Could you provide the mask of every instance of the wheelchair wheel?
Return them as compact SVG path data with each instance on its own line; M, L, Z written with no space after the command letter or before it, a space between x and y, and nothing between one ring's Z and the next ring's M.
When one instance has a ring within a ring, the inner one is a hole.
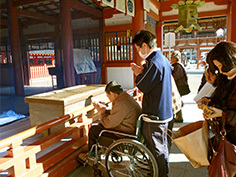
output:
M140 177L154 177L158 176L158 169L156 161L154 157L147 147L143 145L143 144L136 140L128 139L120 139L111 144L106 152L106 156L105 163L107 170L108 173L110 177L121 177L125 176Z

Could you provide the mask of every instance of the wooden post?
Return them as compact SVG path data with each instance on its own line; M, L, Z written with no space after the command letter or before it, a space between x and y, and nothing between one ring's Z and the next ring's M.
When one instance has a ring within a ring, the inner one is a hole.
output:
M232 8L231 4L228 4L227 14L227 18L226 22L227 24L227 32L226 37L227 41L230 41L231 39L231 32L232 18Z
M199 41L196 43L198 44L197 47L197 68L198 70L201 60L201 54Z
M13 5L12 1L10 0L7 2L9 3L10 17L10 36L11 52L13 60L12 59L14 74L14 80L15 94L18 95L24 96L25 95L24 91L23 72L22 61L21 46L20 41L19 26L18 21L17 10Z
M26 163L24 158L22 158L22 159L16 162L12 167L8 169L9 174L7 175L12 176L18 177L20 176L26 172ZM11 148L7 150L7 157L11 157L14 158L20 155L24 154L24 150L22 146L19 146L22 144L22 140L20 139L15 139L15 140L10 147Z
M64 84L63 70L62 57L61 41L60 28L58 24L55 24L54 29L55 27L55 41L54 54L55 52L54 58L56 65L55 67L58 69L58 72L56 76L57 84L57 88L60 89L64 88L65 85Z
M107 57L106 43L104 27L105 25L105 19L103 18L104 19L99 19L100 36L99 47L99 61L101 65L101 82L102 84L106 84L107 82L107 73L106 71L107 69L104 64L106 63Z
M74 86L75 84L75 72L74 68L73 51L72 31L71 20L71 1L65 0L60 0L60 6L61 34L62 43L63 55L64 66L65 86L67 87Z
M236 43L236 32L235 34L236 26L235 20L236 18L236 9L235 11L236 7L236 0L232 0L231 3L231 41Z
M160 14L160 20L161 21L157 22L156 29L157 45L157 48L158 46L161 50L162 52L163 50L163 22L161 20L161 12Z
M137 0L139 1L135 1L135 15L132 19L132 25L133 23L132 32L133 35L137 32L141 30L144 30L144 18L143 1L141 0ZM138 53L137 54L137 50L136 52L134 47L133 50L133 61L139 65L142 60Z

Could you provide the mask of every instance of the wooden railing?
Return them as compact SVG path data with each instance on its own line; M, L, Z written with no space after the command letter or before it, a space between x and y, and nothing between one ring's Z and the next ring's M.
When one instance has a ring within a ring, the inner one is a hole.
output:
M98 115L99 114L95 113L89 118L86 116L88 111L94 111L93 105L90 105L70 114L65 115L35 127L29 129L0 141L0 149L6 149L6 156L0 158L0 172L4 172L7 176L20 177L18 176L25 177L50 176L61 177L66 175L80 164L75 160L79 153L87 149L87 139L88 131L92 123L98 119ZM73 119L77 121L69 125L69 126L62 129L61 130L50 135L42 138L32 143L25 146L23 143L24 140L51 128L59 124L67 122L71 122ZM131 95L137 100L141 97L136 87L127 91ZM63 142L62 140L67 137L70 141Z

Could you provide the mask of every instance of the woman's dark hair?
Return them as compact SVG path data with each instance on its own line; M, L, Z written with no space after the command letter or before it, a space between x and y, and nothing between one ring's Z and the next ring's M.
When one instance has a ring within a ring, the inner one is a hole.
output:
M216 60L223 64L222 69L223 72L227 72L234 68L236 65L236 44L232 42L225 41L219 43L208 53L207 58L206 60L209 65L209 68L212 73L215 73L216 69L217 70L219 69L214 65L213 60Z
M105 92L108 93L112 92L118 94L119 95L122 91L123 93L123 90L121 86L118 82L114 81L112 81L108 83L105 88Z
M140 47L142 47L142 44L145 43L151 48L151 49L156 47L157 45L156 40L156 36L150 32L145 30L142 30L138 32L134 35L132 42L133 46L135 44Z
M223 72L227 72L234 68L236 65L236 44L232 42L220 42L211 50L207 56L206 60L209 65L210 72L215 73L216 69L217 71L218 69L213 62L213 60L215 60L219 61L222 65L222 70ZM227 107L227 103L228 97L233 90L236 80L228 80L226 76L218 72L217 81L217 86L211 98L211 101L209 105L213 106L220 109L225 110Z

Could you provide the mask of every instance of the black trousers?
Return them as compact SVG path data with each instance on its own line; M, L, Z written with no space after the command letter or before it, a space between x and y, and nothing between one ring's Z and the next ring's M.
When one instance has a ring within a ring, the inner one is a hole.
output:
M93 145L96 144L100 133L102 130L106 130L106 128L104 128L104 126L100 123L96 124L93 124L89 130L89 134L87 135L89 135L88 148L89 148L88 150L90 151ZM106 132L101 135L104 136L112 138L117 139L117 136L113 134L109 133L106 133Z
M142 128L142 133L144 137L146 146L147 146L150 151L151 151L155 158L158 166L159 173L159 177L168 177L169 167L169 158L168 143L167 134L163 131L168 128L168 123L153 123L145 122L144 120Z

